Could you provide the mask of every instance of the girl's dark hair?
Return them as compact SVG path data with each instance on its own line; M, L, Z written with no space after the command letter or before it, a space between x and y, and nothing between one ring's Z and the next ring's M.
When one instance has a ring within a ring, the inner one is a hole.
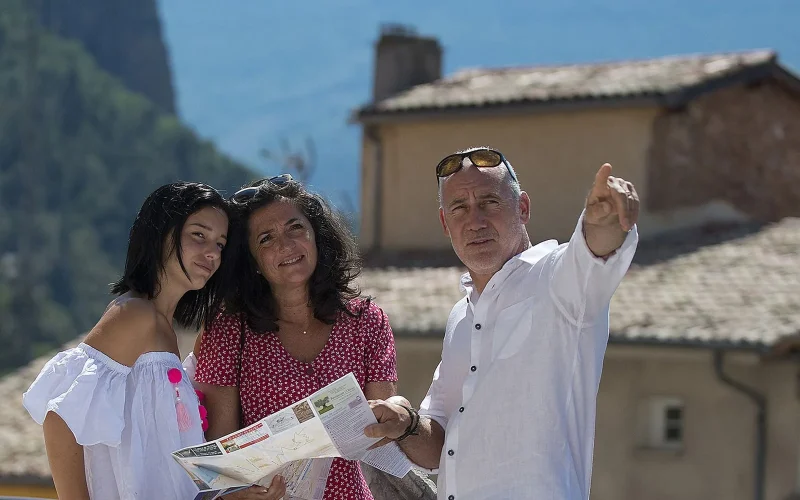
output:
M277 305L271 287L265 278L257 273L258 266L249 249L248 223L253 212L276 201L287 201L294 204L309 221L314 231L318 256L316 267L310 278L309 287L310 300L315 318L329 324L334 322L339 311L356 317L361 311L351 311L347 304L361 294L354 282L361 271L361 262L355 240L342 216L333 210L322 197L305 189L301 183L286 176L279 184L267 179L252 182L248 187L258 187L245 200L239 200L234 196L233 206L240 224L244 226L237 231L242 234L236 252L236 277L237 289L233 290L226 301L226 309L230 312L244 313L251 329L257 333L278 332Z
M174 318L179 325L185 328L199 328L215 315L232 280L229 247L235 243L234 225L229 203L213 188L205 184L185 182L177 182L161 186L148 196L137 215L131 228L124 272L121 278L111 285L111 293L118 295L131 291L151 299L158 295L160 288L159 278L165 270L165 255L174 250L182 270L188 275L182 259L181 235L185 223L189 216L206 207L218 208L226 214L229 220L228 243L222 253L222 259L218 269L201 289L188 291L178 303Z

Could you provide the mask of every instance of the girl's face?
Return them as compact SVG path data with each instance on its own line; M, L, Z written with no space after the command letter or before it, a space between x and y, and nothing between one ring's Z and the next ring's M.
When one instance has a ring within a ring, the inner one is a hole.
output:
M200 290L214 274L221 264L221 254L227 242L227 236L229 224L227 215L218 208L209 206L201 209L190 215L187 219L181 232L181 258L188 276L182 270L174 251L169 244L164 247L170 250L165 267L166 274L168 281L185 284L190 290Z

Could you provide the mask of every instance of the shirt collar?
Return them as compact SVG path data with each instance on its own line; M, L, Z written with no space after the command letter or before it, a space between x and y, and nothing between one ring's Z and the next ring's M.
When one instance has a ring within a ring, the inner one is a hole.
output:
M524 264L526 264L531 267L559 246L557 240L551 239L530 247L522 252L509 259L497 273L492 277L492 281L499 279L503 279L509 274ZM468 271L460 277L460 291L469 297L472 293L474 289L474 284Z

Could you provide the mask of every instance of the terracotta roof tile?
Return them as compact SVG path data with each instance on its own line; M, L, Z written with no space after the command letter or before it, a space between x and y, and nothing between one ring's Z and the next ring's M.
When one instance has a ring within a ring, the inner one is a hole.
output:
M767 347L786 337L800 332L800 236L800 219L789 218L770 226L744 225L707 227L668 234L653 240L641 242L634 263L611 301L612 342L647 342L697 344L735 344L752 347ZM362 289L375 297L377 303L386 310L397 335L426 335L441 336L451 307L462 297L458 285L462 269L449 267L412 269L366 269L361 278Z
M45 483L50 481L50 471L45 451L42 428L32 420L22 404L22 395L33 381L50 356L46 356L32 362L24 368L7 376L0 380L0 397L6 403L0 406L0 464L0 481L5 483L29 480L34 483Z
M616 340L626 340L712 344L727 344L756 347L772 346L782 339L800 332L800 219L790 218L769 226L748 225L688 231L646 242L640 248L641 258L637 260L612 300L611 325Z
M359 283L363 293L374 297L376 302L388 315L390 323L397 334L408 336L430 335L441 336L443 332L443 327L453 305L464 296L460 291L460 277L465 270L455 267L427 268L403 269L394 268L380 269L366 269L360 278Z
M518 67L494 69L479 68L462 70L452 75L428 84L422 84L361 109L361 116L408 111L468 107L480 107L525 102L529 103L572 100L592 100L629 97L664 96L738 73L745 69L775 64L776 52L766 50L731 53L674 56L643 60L548 66Z

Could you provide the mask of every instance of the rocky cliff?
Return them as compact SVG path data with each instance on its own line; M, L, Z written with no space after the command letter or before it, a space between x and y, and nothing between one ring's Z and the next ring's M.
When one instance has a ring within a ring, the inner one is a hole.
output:
M51 31L63 37L79 41L94 58L100 67L122 81L128 89L144 95L161 109L169 113L175 114L175 98L169 59L162 35L156 0L82 0L78 2L59 0L32 0L38 3L41 23Z

